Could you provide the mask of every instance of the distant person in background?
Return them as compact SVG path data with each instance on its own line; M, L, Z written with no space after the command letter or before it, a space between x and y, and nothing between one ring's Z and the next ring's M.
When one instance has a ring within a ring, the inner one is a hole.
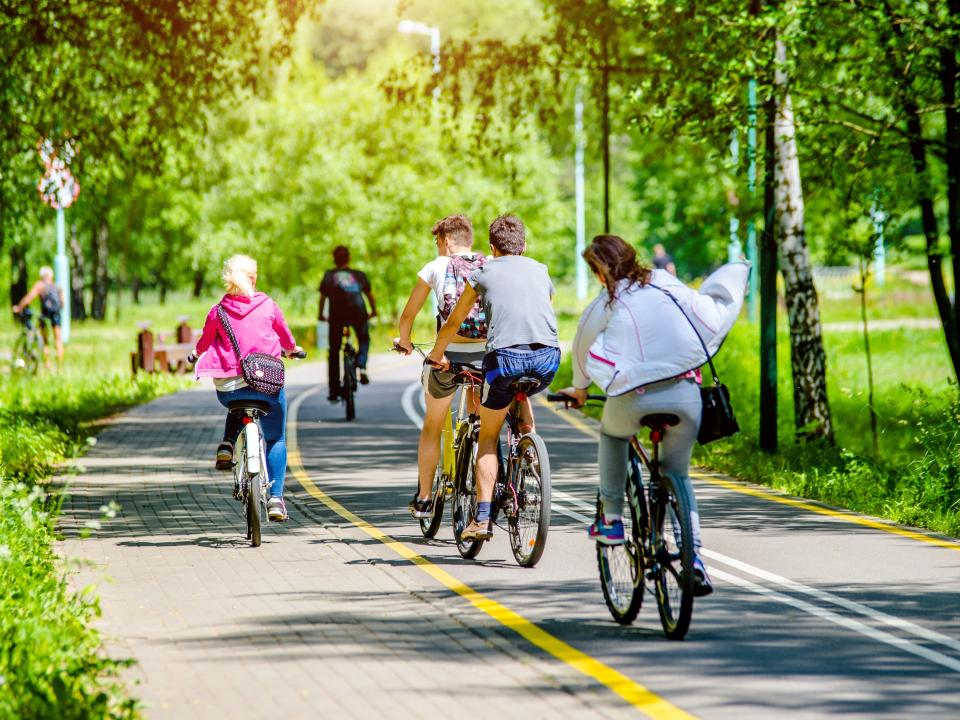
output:
M339 400L340 377L339 353L342 345L344 327L353 327L357 337L359 346L357 362L360 382L368 385L369 379L366 369L369 349L368 319L377 315L374 297L367 277L363 272L350 268L350 253L347 247L339 246L333 250L334 268L325 272L319 288L320 294L318 318L322 322L328 319L325 310L327 298L330 302L329 319L328 398L331 403ZM365 294L371 308L368 314L364 298Z
M664 246L658 243L654 246L653 251L654 255L653 260L653 265L655 269L665 270L675 276L677 275L676 267L673 260L672 256L666 253Z
M43 266L39 272L39 279L17 305L13 306L13 313L18 314L39 296L41 304L40 327L44 342L44 353L45 365L49 370L50 366L48 350L49 340L47 329L48 322L52 329L56 348L58 364L62 365L64 357L64 350L61 333L61 312L65 303L62 289L54 283L54 272L49 266Z

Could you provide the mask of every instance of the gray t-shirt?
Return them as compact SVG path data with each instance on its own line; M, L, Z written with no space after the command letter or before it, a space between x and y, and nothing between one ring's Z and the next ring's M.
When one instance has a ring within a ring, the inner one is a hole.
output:
M507 255L488 259L485 265L472 272L466 279L481 297L488 324L487 351L518 345L535 344L558 347L557 322L551 303L554 288L545 265L524 256Z

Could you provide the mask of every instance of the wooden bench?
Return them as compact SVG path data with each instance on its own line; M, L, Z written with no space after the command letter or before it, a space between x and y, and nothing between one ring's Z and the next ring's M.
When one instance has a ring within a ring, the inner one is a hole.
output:
M140 330L137 336L137 350L131 353L131 366L133 375L140 371L151 373L161 372L184 373L190 368L186 359L195 346L199 333L190 328L187 317L181 317L173 337L168 341L164 333L155 334L149 329L150 323L146 322L138 323Z

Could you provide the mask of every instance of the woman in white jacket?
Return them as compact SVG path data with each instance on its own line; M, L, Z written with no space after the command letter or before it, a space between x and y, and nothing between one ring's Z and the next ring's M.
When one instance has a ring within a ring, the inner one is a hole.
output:
M698 333L712 355L716 352L740 312L750 267L742 263L727 264L714 272L696 292L665 271L643 267L637 262L635 250L618 236L599 235L584 253L584 259L605 288L583 313L573 345L574 386L561 391L574 399L577 406L584 404L590 382L596 382L608 395L602 418L598 458L603 517L588 528L590 537L603 544L618 544L624 541L622 513L628 467L629 440L641 427L640 420L650 413L672 413L681 420L665 434L661 449L662 471L689 489L695 551L696 595L708 595L713 589L699 553L701 543L699 517L689 475L690 458L700 423L701 407L699 366L707 362Z

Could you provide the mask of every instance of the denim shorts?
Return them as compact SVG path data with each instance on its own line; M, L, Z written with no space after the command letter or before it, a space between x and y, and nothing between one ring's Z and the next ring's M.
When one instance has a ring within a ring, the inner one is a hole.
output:
M515 392L510 386L515 379L524 376L539 379L539 384L527 393L533 395L542 391L549 385L558 369L560 360L560 348L543 346L535 349L523 347L508 347L495 350L485 355L483 360L484 382L481 404L488 409L501 410L509 406L515 396Z

